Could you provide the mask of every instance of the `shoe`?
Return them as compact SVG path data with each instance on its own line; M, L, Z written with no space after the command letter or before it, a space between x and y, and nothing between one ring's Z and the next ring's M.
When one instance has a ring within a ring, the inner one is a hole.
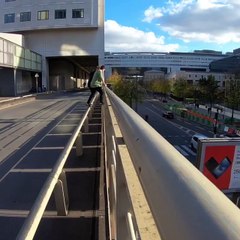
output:
M105 103L101 102L100 101L100 105L103 105Z

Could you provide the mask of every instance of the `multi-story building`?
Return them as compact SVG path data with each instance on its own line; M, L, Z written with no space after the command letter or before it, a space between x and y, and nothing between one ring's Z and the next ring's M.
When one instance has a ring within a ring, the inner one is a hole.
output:
M218 85L221 89L224 89L227 81L232 79L234 78L234 74L229 73L213 72L209 72L187 71L179 71L175 73L171 73L166 76L168 80L169 79L176 80L176 79L180 79L180 78L185 80L190 84L196 85L199 81L201 79L206 79L210 76L213 76Z
M144 72L143 81L145 82L153 80L164 79L165 75L163 71L153 70L148 70L150 71L146 71Z
M42 70L39 77L39 83L51 90L71 89L82 83L80 79L85 79L91 68L104 63L104 0L96 0L90 1L86 0L80 1L67 1L45 0L41 1L37 0L6 0L0 2L0 13L2 17L0 20L0 32L7 33L15 33L23 35L23 47L30 49L42 56Z
M240 73L240 56L239 52L231 56L227 57L223 59L217 60L214 61L210 63L210 70L213 72L222 72L235 74L239 79Z
M167 53L161 52L121 52L105 53L105 59L106 71L107 75L111 75L115 70L121 74L123 68L126 75L126 68L133 70L133 68L143 68L146 70L157 70L165 72L165 74L170 73L174 73L180 71L190 71L209 72L209 64L213 61L225 58L227 55L214 51L203 51L196 51L192 53L174 52ZM143 73L138 70L136 73L143 75Z
M22 47L22 36L20 35L0 34L0 96L15 96L33 90L33 82L36 86L36 80L34 83L33 80L35 75L38 77L42 69L41 64L42 60L40 55L28 49Z

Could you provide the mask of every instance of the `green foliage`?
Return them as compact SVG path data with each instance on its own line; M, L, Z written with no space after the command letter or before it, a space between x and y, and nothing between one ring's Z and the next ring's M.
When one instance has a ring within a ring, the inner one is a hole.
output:
M225 99L228 106L233 109L237 109L240 101L240 80L236 79L232 79L228 81L227 81L225 85Z
M187 82L188 81L182 78L177 79L175 82L174 82L172 87L172 91L174 95L175 96L180 98L184 98L187 97L187 93L189 92L188 90L189 86Z
M169 80L163 79L154 79L156 80L149 81L149 82L144 84L144 85L149 91L161 93L165 95L170 92L171 88L171 86Z
M198 85L200 90L202 94L202 97L204 97L205 101L210 103L211 107L213 105L214 101L216 101L218 99L219 93L219 87L217 81L215 81L215 77L211 75L206 79L207 78L201 78L199 81Z
M123 76L117 74L113 74L108 80L108 81L112 86L112 88L115 94L119 97L127 104L131 107L133 106L133 103L136 103L141 101L144 93L144 89L138 84L137 79L126 79L122 77Z

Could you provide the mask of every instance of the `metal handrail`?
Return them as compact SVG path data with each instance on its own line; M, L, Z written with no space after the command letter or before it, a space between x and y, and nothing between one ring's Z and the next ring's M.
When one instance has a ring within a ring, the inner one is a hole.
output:
M170 240L174 239L183 240L200 240L204 239L209 240L213 239L224 240L238 240L240 233L240 211L231 201L179 152L157 132L143 119L130 108L109 89L105 89L110 100L124 139L134 163L137 172L153 214L162 239Z
M80 123L72 135L60 156L59 157L51 172L43 186L32 208L31 209L29 214L16 238L18 240L31 240L34 236L43 214L50 198L57 182L61 173L62 173L64 165L78 136L80 131L84 124L91 110L94 105L91 105L85 113ZM96 100L96 95L93 101L94 103Z

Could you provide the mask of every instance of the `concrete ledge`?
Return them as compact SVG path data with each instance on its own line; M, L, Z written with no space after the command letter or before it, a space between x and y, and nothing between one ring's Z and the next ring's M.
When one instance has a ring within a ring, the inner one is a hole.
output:
M27 95L19 97L7 98L8 97L4 98L1 99L0 97L0 109L6 108L11 106L19 104L25 102L31 101L36 99L36 95L34 95L30 94L32 95Z

